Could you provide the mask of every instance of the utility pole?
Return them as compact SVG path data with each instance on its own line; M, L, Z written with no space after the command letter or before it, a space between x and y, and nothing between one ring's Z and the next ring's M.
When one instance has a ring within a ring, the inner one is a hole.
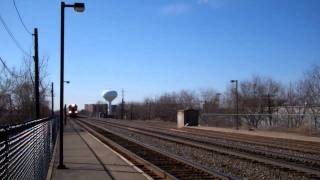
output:
M35 118L38 119L40 119L40 103L39 82L39 64L38 47L38 29L36 28L34 28L34 54L35 72L35 98L36 110L36 114Z
M148 110L149 114L148 112L149 118L150 121L151 119L151 102L149 102Z
M51 103L52 113L52 117L54 117L54 84L52 81L51 86L51 97L52 105Z
M12 95L8 94L9 101L9 105L10 111L9 109L10 115L10 125L12 125L12 113L13 115L12 111L13 113L12 106L12 101L11 96Z
M133 120L133 104L131 102L130 109L130 120Z
M272 101L271 103L271 96L269 92L267 95L268 104L268 108L269 120L269 125L272 126L272 112L271 108L272 104L271 105ZM300 110L299 111L300 113Z
M124 91L122 88L122 96L121 109L121 119L124 119Z
M239 127L239 106L238 91L238 80L236 80L236 115L237 113L236 120L236 128L238 131Z

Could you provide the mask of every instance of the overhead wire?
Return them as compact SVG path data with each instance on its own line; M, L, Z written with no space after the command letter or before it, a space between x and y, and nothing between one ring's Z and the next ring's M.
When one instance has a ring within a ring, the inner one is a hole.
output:
M28 29L24 22L18 9L16 5L15 0L13 0L13 3L19 18L22 25L28 34L33 35Z
M0 56L0 60L5 70L12 76L18 78L25 77L22 75L18 75L11 71L6 64L6 63Z
M16 5L15 0L13 0L13 3L19 18L22 25L28 34L29 33L32 37L34 34L30 32L22 19L21 15ZM31 74L30 73L30 77L33 85L34 87L34 81Z
M21 52L27 56L33 57L25 51L17 40L14 36L13 34L8 27L6 23L0 14L0 19L1 23L6 31L7 32L14 43L18 48L19 50L20 48Z
M32 57L32 55L31 55L25 50L24 49L11 31L7 25L5 21L0 14L0 19L1 23L6 31L9 35L11 39L17 47L22 53L28 57ZM17 7L15 0L13 0L13 4L18 15L20 21L24 29L29 35L33 36L33 34L28 29L26 25L23 20L18 8ZM0 57L1 64L3 65L5 71L6 71L12 76L16 78L21 78L26 76L23 75L18 75L12 71L10 69L7 65L5 61ZM32 75L30 75L32 83L34 84L32 77Z

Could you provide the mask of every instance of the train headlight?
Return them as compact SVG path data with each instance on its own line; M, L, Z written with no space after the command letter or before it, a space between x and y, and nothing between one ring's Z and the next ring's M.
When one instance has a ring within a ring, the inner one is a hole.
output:
M76 113L78 113L77 109L75 112Z
M67 111L70 113L72 113L72 111Z

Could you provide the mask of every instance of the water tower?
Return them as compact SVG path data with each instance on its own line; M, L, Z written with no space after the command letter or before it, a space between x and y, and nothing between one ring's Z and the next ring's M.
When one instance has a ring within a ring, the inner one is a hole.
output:
M105 100L108 101L108 114L110 114L111 116L112 112L112 104L111 104L113 100L117 97L117 92L113 90L106 90L104 91L103 91L102 95Z

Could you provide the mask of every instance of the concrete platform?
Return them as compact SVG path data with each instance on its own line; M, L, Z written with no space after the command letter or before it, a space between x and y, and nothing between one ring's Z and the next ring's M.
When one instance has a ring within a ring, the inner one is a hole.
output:
M107 146L76 124L72 121L70 121L65 128L64 139L64 163L68 169L57 169L59 158L59 144L56 149L53 162L49 170L47 180L51 179L64 180L88 180L86 179L103 180L113 179L120 180L139 180L152 179L138 168Z

